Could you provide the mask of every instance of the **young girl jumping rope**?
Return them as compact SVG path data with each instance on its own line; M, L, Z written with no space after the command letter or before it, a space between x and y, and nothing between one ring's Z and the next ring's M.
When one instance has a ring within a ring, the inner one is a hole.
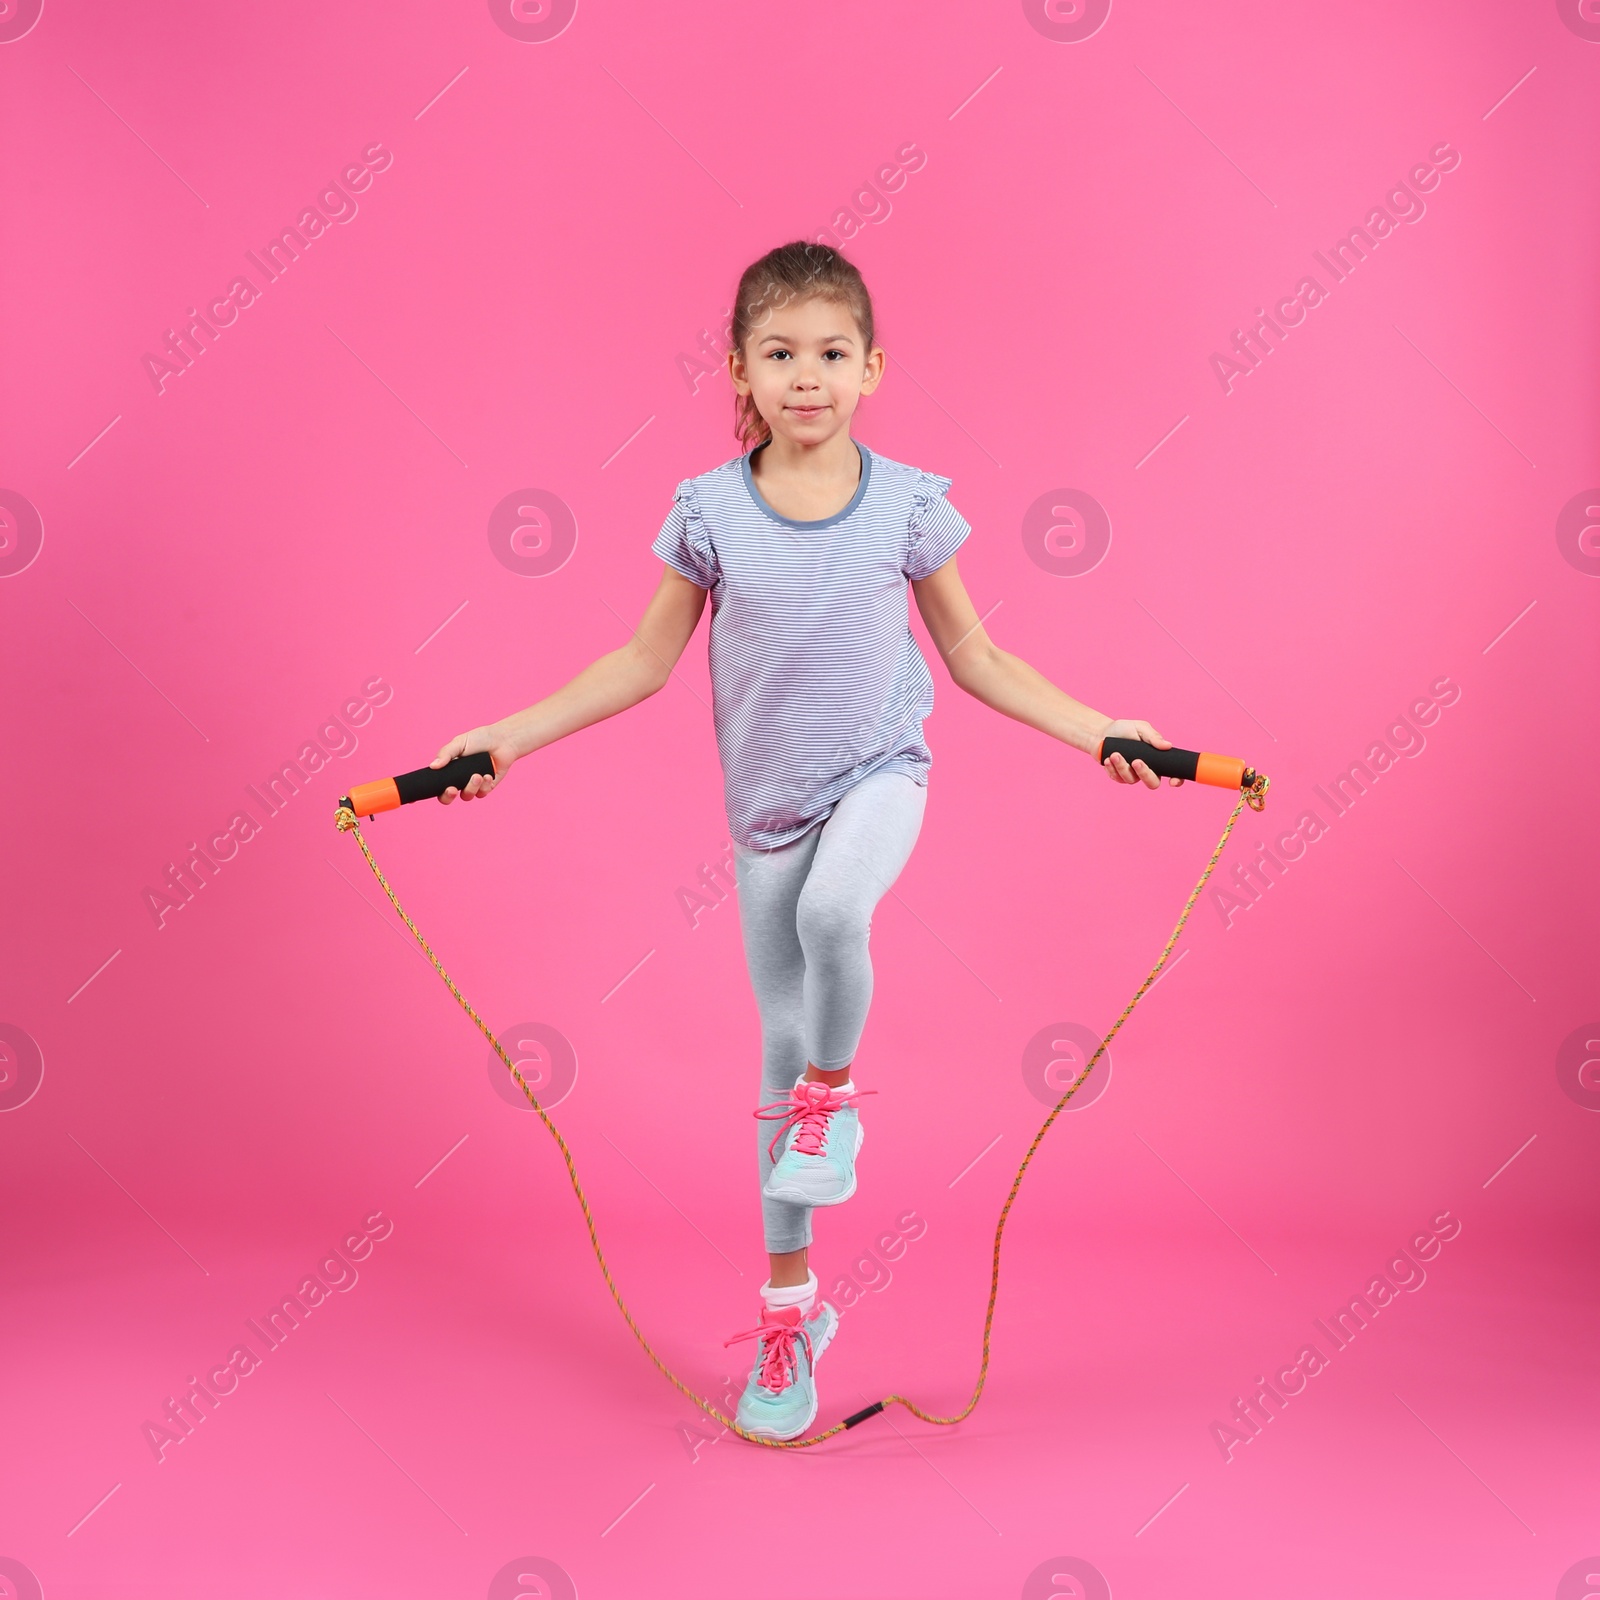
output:
M1171 747L1147 721L1108 718L1069 696L989 639L958 574L955 554L972 529L945 497L951 480L877 455L851 435L852 417L886 372L869 294L858 270L833 248L799 241L773 250L744 270L735 299L728 360L742 454L681 484L653 549L667 567L634 636L532 707L449 740L431 764L489 751L497 775L444 791L443 803L490 794L519 758L647 699L665 685L712 597L709 662L744 945L763 1035L757 1167L769 1271L758 1325L727 1340L755 1339L757 1354L735 1418L751 1434L796 1439L817 1416L816 1363L839 1327L809 1262L813 1209L841 1204L855 1193L863 1130L853 1070L874 984L868 944L872 911L905 866L921 828L932 761L922 728L933 707L933 680L907 621L907 584L954 683L983 703L1088 754L1109 734ZM1112 754L1104 764L1115 782L1161 786L1146 764Z

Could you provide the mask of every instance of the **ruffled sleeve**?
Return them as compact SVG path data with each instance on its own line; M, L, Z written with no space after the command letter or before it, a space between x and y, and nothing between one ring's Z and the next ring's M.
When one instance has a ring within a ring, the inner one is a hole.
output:
M707 525L700 508L694 480L688 479L679 483L675 492L674 503L653 546L653 552L682 575L703 588L712 589L721 578L720 567Z
M948 561L970 534L971 527L945 497L953 480L930 472L921 472L912 490L912 505L908 521L906 558L902 569L908 579L917 580L927 577Z

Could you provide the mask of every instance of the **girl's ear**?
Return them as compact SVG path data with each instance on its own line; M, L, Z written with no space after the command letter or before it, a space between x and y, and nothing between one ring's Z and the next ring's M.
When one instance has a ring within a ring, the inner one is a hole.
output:
M865 361L861 391L863 395L871 394L881 381L886 367L886 354L880 346L874 345Z
M748 395L751 391L751 386L747 376L742 350L736 346L728 349L727 358L730 378L738 395Z

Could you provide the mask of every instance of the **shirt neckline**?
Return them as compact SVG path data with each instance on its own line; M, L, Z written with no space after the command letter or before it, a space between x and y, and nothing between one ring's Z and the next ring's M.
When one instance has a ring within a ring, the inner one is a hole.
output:
M767 503L753 477L751 462L756 451L766 447L766 441L741 457L741 474L746 490L756 508L775 521L785 526L800 530L820 530L840 522L852 514L861 502L867 490L871 472L872 452L861 441L852 439L860 456L861 470L857 489L847 505L830 517L814 520L793 519L778 512Z

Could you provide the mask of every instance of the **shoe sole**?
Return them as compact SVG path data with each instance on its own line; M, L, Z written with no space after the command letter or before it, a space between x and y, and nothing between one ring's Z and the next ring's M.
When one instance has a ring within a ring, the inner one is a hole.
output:
M822 1208L843 1203L854 1195L857 1185L857 1176L853 1157L850 1184L846 1190L832 1198L816 1199L793 1187L773 1188L768 1186L763 1188L762 1193L769 1198L801 1204L815 1208ZM858 1157L864 1140L864 1126L857 1122L855 1156Z
M758 1427L745 1427L744 1431L756 1437L785 1441L799 1437L811 1427L816 1418L820 1398L814 1387L812 1405L806 1418L790 1431L780 1432ZM816 1368L837 1330L840 1314L835 1310L830 1327L824 1337L813 1340L812 1368L813 1380Z

